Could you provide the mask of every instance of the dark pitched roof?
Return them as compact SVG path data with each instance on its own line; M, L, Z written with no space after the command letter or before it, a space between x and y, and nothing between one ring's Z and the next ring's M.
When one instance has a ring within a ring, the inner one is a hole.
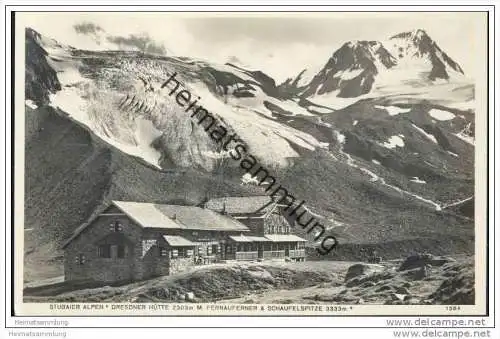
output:
M207 208L218 212L222 212L224 211L229 214L246 214L265 213L274 206L271 197L266 195L266 196L235 197L231 197L215 198L210 200L205 203L205 208Z
M245 225L227 215L222 215L211 210L193 206L169 205L136 202L112 201L113 206L114 205L141 227L146 228L170 229L205 230L214 231L239 231L244 232L249 230ZM101 214L97 214L90 220L76 229L68 240L63 244L63 248L65 247L89 226Z

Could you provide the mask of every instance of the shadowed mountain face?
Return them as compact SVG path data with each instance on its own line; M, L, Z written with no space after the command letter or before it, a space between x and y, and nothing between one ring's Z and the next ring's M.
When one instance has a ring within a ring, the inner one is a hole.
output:
M170 88L161 86L172 74L231 132L237 133L254 156L298 199L304 199L310 209L341 242L338 251L329 254L333 258L355 259L357 247L375 246L381 255L402 256L409 252L433 248L435 254L473 252L473 218L469 207L460 208L462 203L474 195L474 111L463 106L473 101L473 85L452 82L461 69L433 43L424 43L425 36L404 35L391 40L411 44L402 57L392 53L379 42L363 41L346 43L330 58L322 71L298 94L284 88L263 72L247 70L234 64L221 65L184 57L162 56L120 51L86 51L63 45L28 29L26 33L26 84L25 211L27 280L38 279L46 272L53 272L42 267L60 267L59 245L77 227L98 211L103 202L111 199L163 203L175 201L197 204L211 197L257 195L265 193L256 180L248 180L238 162L231 159L169 94ZM398 69L406 58L439 59L450 76L445 84L434 84L428 77L432 70L413 72L420 78L427 77L417 90L379 93L378 81ZM316 99L332 93L338 94L321 102Z
M40 33L28 28L25 33L26 45L26 62L25 85L25 97L34 101L37 105L46 104L49 102L49 94L61 90L61 86L57 77L56 73L48 64L46 59L47 53L36 41L41 38Z

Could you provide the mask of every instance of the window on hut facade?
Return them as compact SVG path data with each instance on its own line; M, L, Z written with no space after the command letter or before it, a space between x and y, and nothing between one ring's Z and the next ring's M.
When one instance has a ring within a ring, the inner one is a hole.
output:
M85 255L81 254L78 254L75 258L75 263L78 265L84 265L86 261Z
M119 232L123 231L123 225L118 221L114 221L116 222L110 223L110 231L115 232Z
M160 247L159 250L159 255L163 257L166 257L168 252L167 253L167 249L164 247Z
M98 248L98 257L101 258L111 258L111 245L107 244L103 245L99 245Z

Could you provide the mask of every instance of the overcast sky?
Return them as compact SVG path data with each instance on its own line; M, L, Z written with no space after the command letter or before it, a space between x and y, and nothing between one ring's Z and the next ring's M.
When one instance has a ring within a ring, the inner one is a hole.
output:
M137 48L156 53L195 57L223 63L235 57L248 66L268 73L279 82L294 76L305 68L315 68L323 66L335 50L348 40L384 40L400 32L423 28L438 44L447 53L462 66L466 74L474 76L476 64L474 53L477 39L485 37L485 13L302 13L298 14L270 13L266 14L238 13L47 13L27 13L27 25L52 38L78 48L93 49Z

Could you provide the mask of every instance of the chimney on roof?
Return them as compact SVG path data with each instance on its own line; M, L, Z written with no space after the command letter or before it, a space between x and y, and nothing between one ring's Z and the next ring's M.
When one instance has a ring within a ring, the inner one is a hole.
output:
M227 203L223 202L223 205L221 213L222 214L224 215L227 214L226 211L226 204Z
M176 220L176 214L174 213L171 218L172 220Z

